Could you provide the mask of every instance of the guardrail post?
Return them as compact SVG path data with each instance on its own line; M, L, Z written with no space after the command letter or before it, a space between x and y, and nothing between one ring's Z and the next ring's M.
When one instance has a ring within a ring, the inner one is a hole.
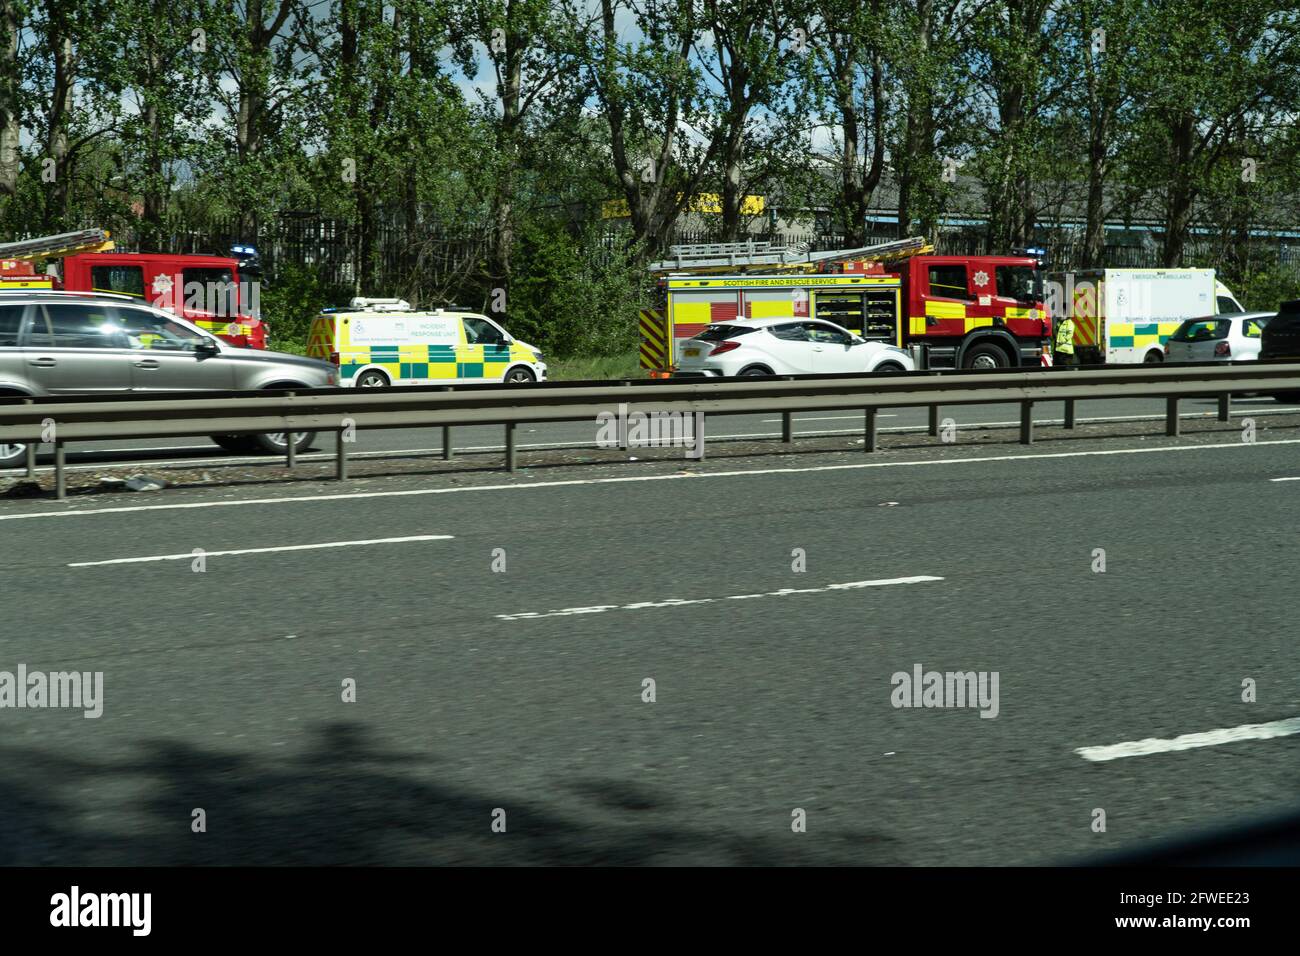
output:
M791 443L792 439L793 425L791 412L782 412L782 443Z
M1064 427L1071 430L1075 428L1075 399L1066 399L1064 403Z
M1179 398L1175 396L1171 396L1166 398L1166 435L1172 437L1177 437L1180 433L1180 421L1178 412Z
M1021 408L1020 433L1020 444L1031 444L1033 441L1033 409L1034 403L1031 401L1021 401Z
M34 478L36 474L36 455L37 443L33 441L27 444L25 453L26 475L27 478ZM25 406L29 406L33 404L33 399L26 399L21 403Z
M939 406L936 404L929 407L929 435L932 437L938 437L939 433Z
M1228 422L1231 418L1231 393L1222 393L1218 399L1218 420L1221 422Z
M344 440L345 429L341 429L336 432L337 452L336 479L341 481L347 479L347 464L346 443Z
M443 460L448 461L452 460L453 456L452 435L452 429L450 425L444 425L442 429L442 454ZM447 392L453 391L452 387L443 387L442 391Z
M509 472L516 472L515 423L512 422L505 425L505 440L506 470Z
M64 442L56 439L55 446L55 498L61 500L66 498L66 484L65 467L66 459Z
M296 465L296 442L294 438L294 432L288 428L284 434L286 442L286 468L293 469ZM295 398L295 393L291 391L286 393L286 398L291 399Z
M873 407L868 407L865 411L864 451L868 453L877 451L877 409Z

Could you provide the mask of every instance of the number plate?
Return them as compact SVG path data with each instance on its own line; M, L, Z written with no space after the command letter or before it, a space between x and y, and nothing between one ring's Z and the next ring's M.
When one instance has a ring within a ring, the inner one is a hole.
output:
M685 355L691 357L695 357L699 355L701 351L697 348L692 349L685 349L684 352Z

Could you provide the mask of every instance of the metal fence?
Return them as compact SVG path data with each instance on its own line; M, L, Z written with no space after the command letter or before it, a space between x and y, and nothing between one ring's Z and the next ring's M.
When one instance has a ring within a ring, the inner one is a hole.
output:
M878 376L834 375L700 381L664 380L413 387L389 389L337 389L159 394L126 398L0 398L0 443L27 444L27 474L35 474L35 444L54 434L56 497L65 498L65 444L76 441L258 433L333 432L336 436L337 478L347 478L349 434L358 430L443 426L443 458L452 457L452 425L504 425L506 470L516 471L515 429L518 424L599 419L616 412L703 416L770 412L783 414L782 441L793 440L793 412L862 409L865 452L877 451L877 413L880 408L927 407L930 435L939 436L939 408L944 405L1011 403L1020 406L1020 442L1029 445L1034 439L1033 409L1036 402L1064 401L1066 429L1075 428L1074 402L1081 399L1165 398L1167 436L1179 435L1179 398L1217 396L1220 421L1228 421L1233 392L1288 393L1300 390L1300 363L1252 362L1234 364L1042 369L1025 372L939 371ZM288 465L295 465L295 441L287 441ZM703 434L696 432L699 454L703 458Z

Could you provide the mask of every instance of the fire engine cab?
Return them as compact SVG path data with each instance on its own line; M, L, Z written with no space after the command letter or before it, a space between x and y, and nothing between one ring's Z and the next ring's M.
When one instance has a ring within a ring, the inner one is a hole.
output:
M214 256L116 252L107 230L92 229L0 244L0 290L38 288L127 294L181 316L236 346L267 348L266 327L257 316L255 289L249 281L260 279L260 268L252 248L240 246L240 258ZM49 258L60 264L53 273L37 274L32 263Z
M649 266L658 279L658 307L641 311L641 364L654 378L671 374L680 341L694 336L710 323L741 317L806 317L828 320L870 340L884 341L913 351L919 367L994 368L1041 364L1050 352L1052 325L1044 303L1041 257L1036 249L1009 256L938 256L922 237L865 247L816 253L759 242L672 246L669 258Z

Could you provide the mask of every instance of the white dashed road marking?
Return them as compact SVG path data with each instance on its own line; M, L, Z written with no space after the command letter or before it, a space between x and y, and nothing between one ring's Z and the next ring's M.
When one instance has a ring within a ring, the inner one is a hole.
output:
M685 606L772 597L815 594L880 586L943 581L943 577L925 576L913 576L900 578L868 580L833 584L824 587L798 589L786 588L775 591L696 599L667 599L662 601L642 602L620 605L601 605L558 609L542 612L525 612L495 615L498 619L510 621L600 613L619 610L637 610Z
M447 535L421 535L413 536L273 547L215 551L205 551L197 548L197 552L114 559L101 561L70 563L67 567L86 567L179 560L190 560L200 555L207 557L216 557L281 552L301 551L437 540L450 540L455 536Z
M1300 734L1300 716L1266 723L1241 725L1236 727L1182 735L1171 739L1151 738L1110 745L1078 748L1074 751L1088 761L1103 762L1127 757L1151 755L1247 741L1265 740Z

